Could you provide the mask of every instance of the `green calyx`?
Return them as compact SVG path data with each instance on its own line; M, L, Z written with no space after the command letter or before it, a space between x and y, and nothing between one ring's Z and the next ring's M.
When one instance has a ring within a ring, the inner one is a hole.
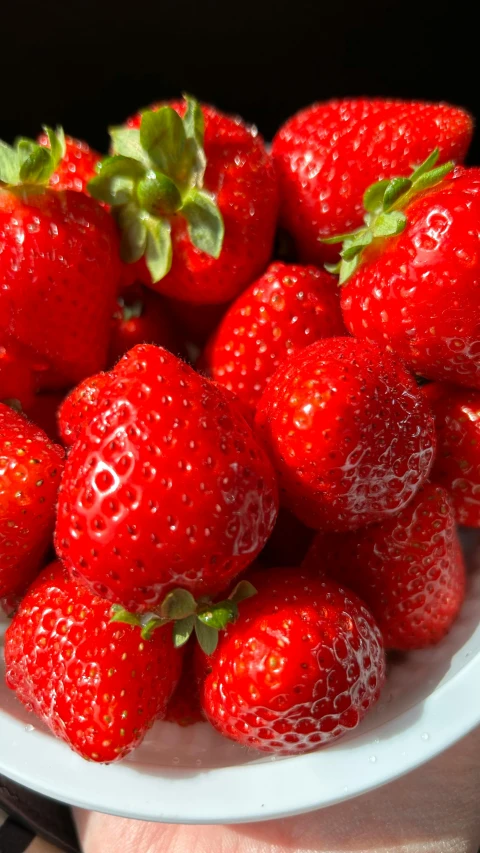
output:
M182 119L172 107L166 106L143 112L139 129L119 127L110 129L112 155L101 161L97 167L98 174L87 185L92 196L110 205L122 231L121 257L130 264L144 257L154 283L162 279L170 270L172 259L170 223L172 217L179 214L185 217L190 238L195 247L215 258L219 257L223 243L224 227L222 216L213 196L203 188L206 161L203 147L204 127L202 112L197 100L185 94L187 109Z
M50 148L44 147L37 142L23 137L17 138L12 147L0 140L0 183L10 186L33 185L41 186L47 184L49 179L57 168L65 153L65 139L63 129L59 126L55 131L44 125L43 129L49 140Z
M361 263L363 250L375 241L400 234L407 224L407 217L403 211L416 195L442 181L455 165L452 161L436 167L440 152L437 147L424 162L413 171L409 178L396 177L382 180L370 186L364 194L363 202L366 212L364 219L366 225L352 232L322 239L321 243L330 244L342 243L341 259L336 265L325 265L328 271L339 275L339 285L345 284Z
M170 623L172 624L172 636L174 647L178 648L184 645L194 631L202 650L209 655L215 651L218 641L219 631L238 619L238 606L240 602L256 594L256 590L250 582L242 580L236 586L228 598L220 602L214 603L204 598L196 601L189 591L179 588L168 593L157 612L138 615L125 610L121 605L112 605L111 622L120 622L140 627L142 639L149 640L156 629Z

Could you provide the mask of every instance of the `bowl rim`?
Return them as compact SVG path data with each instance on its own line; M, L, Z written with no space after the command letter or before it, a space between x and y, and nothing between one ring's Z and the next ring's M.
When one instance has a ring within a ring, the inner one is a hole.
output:
M480 655L475 655L455 674L420 702L378 727L306 755L213 768L141 767L129 761L106 766L86 762L45 730L37 729L28 734L28 753L22 742L24 756L19 761L18 738L25 733L25 723L0 710L1 753L0 772L16 782L49 797L78 807L130 818L159 822L191 824L240 823L286 817L333 805L367 792L394 780L428 761L474 729L480 722ZM131 797L132 784L136 787L135 798Z

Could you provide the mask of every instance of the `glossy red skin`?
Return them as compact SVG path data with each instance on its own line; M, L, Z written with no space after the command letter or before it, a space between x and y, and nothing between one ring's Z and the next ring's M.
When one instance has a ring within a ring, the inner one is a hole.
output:
M423 389L434 412L437 435L437 453L430 478L449 490L454 506L457 523L476 528L480 527L480 391L439 383L431 383Z
M200 706L198 688L194 663L194 653L197 642L194 636L184 648L185 650L181 677L176 689L169 702L165 716L166 721L178 724L183 728L205 720Z
M29 361L23 357L8 343L7 346L0 345L0 402L11 401L15 400L19 402L23 411L28 411L35 401L35 374Z
M0 402L0 598L23 591L44 565L42 561L51 541L54 523L56 498L63 466L64 452L62 448L53 444L44 433L22 416Z
M463 110L445 104L375 99L347 99L314 104L302 110L287 121L275 136L272 151L279 178L281 201L281 222L294 236L303 260L319 264L338 257L338 246L325 246L318 239L356 229L363 223L363 194L372 183L388 177L410 175L413 165L423 162L437 146L440 150L440 164L452 159L459 163L464 159L471 140L473 125L471 116Z
M294 514L281 506L274 529L259 558L264 566L277 567L287 566L291 567L300 566L308 551L314 536L314 531L304 525Z
M366 340L376 341L401 356L413 371L425 377L480 388L480 257L477 234L480 230L480 169L458 168L452 177L411 203L404 211L409 221L402 234L397 237L380 241L380 245L366 251L364 259L358 270L342 289L341 300L345 323L352 334Z
M406 509L394 517L374 526L347 535L329 534L318 534L303 564L305 569L328 575L337 582L350 588L366 603L376 619L382 633L386 648L404 651L424 648L440 642L450 629L460 610L465 594L466 575L461 547L457 534L453 506L448 492L440 486L427 482L417 493Z
M141 280L158 291L174 298L198 304L215 304L229 302L263 271L271 256L278 210L278 187L273 161L256 129L245 124L242 119L224 114L210 106L202 105L205 125L204 147L207 163L203 186L215 196L224 221L225 235L220 256L216 259L196 249L188 237L185 220L180 215L172 220L173 260L171 270L160 282L153 284L145 268ZM182 116L185 110L185 102L171 102L171 106ZM127 120L127 126L138 127L142 117L138 114Z
M139 627L111 621L111 605L75 582L57 561L45 569L29 590L6 633L5 644L6 681L19 700L37 715L53 732L84 758L98 762L112 762L121 759L139 745L155 720L164 716L167 704L180 676L182 651L174 649L171 639L171 629L167 626L155 631L150 640L142 640Z
M183 347L172 318L169 314L166 300L148 288L138 285L127 290L118 298L112 322L108 362L112 367L130 349L137 344L150 343L162 346L176 354L182 354ZM128 308L139 303L142 307L140 317L128 317Z
M49 187L56 190L70 190L78 192L86 192L88 183L96 174L96 164L102 159L101 155L89 146L86 142L67 135L65 139L65 154L56 170L49 180ZM50 147L46 134L41 134L37 140L40 144L48 148Z
M378 698L385 679L385 659L381 634L371 615L357 596L333 583L297 569L284 568L253 575L251 579L258 591L257 595L242 603L238 620L221 632L217 649L208 659L197 650L201 705L208 720L224 735L246 746L278 754L298 754L328 743L354 729Z
M233 578L254 560L271 533L277 513L277 489L273 468L243 416L216 385L199 375L166 350L152 346L137 346L121 360L98 399L96 417L88 423L69 455L59 497L56 536L56 550L68 568L95 592L136 611L153 609L175 586L189 589L195 596L215 594L225 589Z
M60 438L63 444L68 447L72 446L78 438L87 424L92 420L96 413L100 394L102 391L102 399L104 406L109 393L109 384L111 380L111 372L104 372L85 380L72 390L64 400L58 411L58 427ZM234 393L230 392L222 386L218 385L222 393L235 408L246 420L249 425L253 428L254 417L251 409L243 404Z
M203 362L212 378L224 385L254 409L272 375L283 361L317 339L346 334L340 307L337 280L331 275L314 267L274 262L260 278L244 291L227 311L207 346Z
M110 380L110 373L104 372L85 379L68 394L59 408L57 415L59 432L62 443L68 448L73 445L85 427L95 415L100 392Z
M380 521L404 508L428 475L432 464L435 448L434 420L426 399L411 376L397 359L377 346L350 338L336 338L317 341L282 364L268 386L257 408L256 425L273 462L279 481L281 502L309 527L319 530L347 531Z
M114 308L119 275L119 250L118 237L113 219L96 201L82 193L21 188L0 190L0 242L3 247L0 257L0 344L5 337L28 349L33 358L44 360L51 369L41 376L41 385L45 390L66 387L103 368L106 362L110 324Z
M218 325L228 308L228 304L212 305L200 305L184 302L174 299L168 299L168 305L175 320L187 340L199 347L204 346L206 342Z

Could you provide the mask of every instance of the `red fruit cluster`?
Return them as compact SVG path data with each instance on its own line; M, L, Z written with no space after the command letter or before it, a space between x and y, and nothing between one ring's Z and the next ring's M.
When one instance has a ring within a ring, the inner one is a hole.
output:
M444 104L352 99L313 105L287 121L268 152L256 129L186 95L183 102L159 103L111 130L111 154L103 158L83 142L46 127L38 142L21 139L0 147L0 604L12 619L5 638L6 680L21 702L85 759L104 762L118 761L136 747L158 718L185 726L207 720L223 735L250 748L294 755L329 743L357 726L381 694L387 671L386 650L413 651L442 641L460 611L465 592L465 570L455 522L480 528L480 340L479 169L461 167L473 129L469 114ZM284 242L294 240L302 262L288 262L274 239L279 210Z

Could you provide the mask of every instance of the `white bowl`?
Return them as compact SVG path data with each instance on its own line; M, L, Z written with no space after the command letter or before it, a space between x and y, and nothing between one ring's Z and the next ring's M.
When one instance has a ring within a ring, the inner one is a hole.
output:
M331 746L303 756L275 759L244 750L217 735L206 723L184 729L168 723L157 723L141 747L124 761L107 767L82 760L27 713L2 681L0 688L0 773L43 794L77 806L138 819L177 823L221 823L254 821L296 814L328 806L358 795L395 779L441 752L480 723L480 533L468 533L462 537L471 573L467 597L461 616L448 637L438 647L395 659L390 666L388 680L382 699L355 732Z

